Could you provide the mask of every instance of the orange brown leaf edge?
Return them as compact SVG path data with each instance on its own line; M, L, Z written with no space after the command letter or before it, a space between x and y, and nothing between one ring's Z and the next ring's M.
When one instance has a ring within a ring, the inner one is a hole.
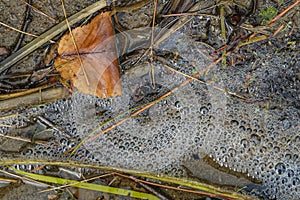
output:
M105 12L98 15L88 24L84 26L75 28L72 32L82 63L80 61L70 33L66 33L59 42L58 51L58 55L55 60L54 65L56 69L64 80L70 80L72 86L76 87L82 93L95 95L101 98L112 97L122 94L118 64L114 36L114 32L112 24L110 12Z

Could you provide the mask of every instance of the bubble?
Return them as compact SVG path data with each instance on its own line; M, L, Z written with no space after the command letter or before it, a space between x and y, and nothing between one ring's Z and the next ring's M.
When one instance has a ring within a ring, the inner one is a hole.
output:
M249 143L247 139L242 139L241 142L240 142L243 148L248 148L249 147Z
M236 153L236 150L232 148L231 147L228 151L228 155L231 157L235 157Z
M240 123L236 120L231 120L230 124L235 127L237 127L239 124Z
M293 177L292 180L292 185L297 186L300 184L300 179L297 177Z
M250 141L255 145L259 145L261 143L261 139L260 136L259 136L256 134L252 134L250 137Z
M284 173L285 173L286 170L286 166L282 163L278 163L275 167L276 172L280 175Z
M207 115L209 111L207 107L204 106L200 108L200 113L203 115Z
M286 172L288 177L293 177L295 173L294 174L294 170L290 169L286 169L288 170Z

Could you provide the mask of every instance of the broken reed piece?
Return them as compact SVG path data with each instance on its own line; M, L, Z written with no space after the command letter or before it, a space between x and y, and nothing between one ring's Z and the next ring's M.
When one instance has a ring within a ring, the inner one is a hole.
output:
M56 69L64 80L70 80L72 86L76 87L82 93L95 95L101 98L112 97L122 94L116 49L113 29L110 12L104 12L99 14L88 24L81 27L78 27L72 30L72 34L66 33L59 42L58 47L58 56L55 58L54 65ZM79 51L77 52L73 42L72 35ZM82 62L81 64L78 56L78 53Z

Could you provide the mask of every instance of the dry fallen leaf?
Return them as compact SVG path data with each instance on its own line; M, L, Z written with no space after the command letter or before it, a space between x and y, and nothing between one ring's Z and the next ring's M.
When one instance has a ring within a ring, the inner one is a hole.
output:
M58 56L55 60L54 65L57 70L63 79L71 81L71 84L83 93L90 94L103 98L116 96L122 93L119 74L114 35L111 19L110 12L105 12L98 15L88 24L82 27L75 28L72 32L76 44L83 64L83 67L80 61L70 33L65 34L60 40L58 50Z

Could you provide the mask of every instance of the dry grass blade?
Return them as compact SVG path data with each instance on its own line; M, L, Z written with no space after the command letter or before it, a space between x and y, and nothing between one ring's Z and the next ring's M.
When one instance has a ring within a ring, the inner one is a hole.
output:
M151 64L150 62L151 67L151 71L152 83L154 88L156 87L155 84L154 67L152 63L153 59L153 53L154 37L154 32L156 16L158 0L154 0L153 16L152 20L151 35L150 49L150 58Z
M38 88L27 89L27 90L14 93L4 94L0 94L0 100L2 100L14 98L30 94L46 89L52 87L51 85L43 85L45 86L36 87Z
M42 193L51 191L55 190L59 190L64 188L71 187L79 183L69 183L71 184L66 184L61 186L50 188L52 189L47 189L39 192L37 193ZM108 176L112 175L110 174L107 174L103 175L97 176L87 179L85 179L81 181L78 182L80 183L84 183L94 180Z
M34 37L39 37L37 35L25 32L21 30L17 29L2 22L0 22L0 25L4 26L17 32L27 35Z
M39 13L44 16L46 16L46 17L54 22L56 22L58 21L47 14L40 10L34 6L33 6L25 1L23 0L19 0L21 1L25 4L27 5L34 10L38 12L36 13Z

